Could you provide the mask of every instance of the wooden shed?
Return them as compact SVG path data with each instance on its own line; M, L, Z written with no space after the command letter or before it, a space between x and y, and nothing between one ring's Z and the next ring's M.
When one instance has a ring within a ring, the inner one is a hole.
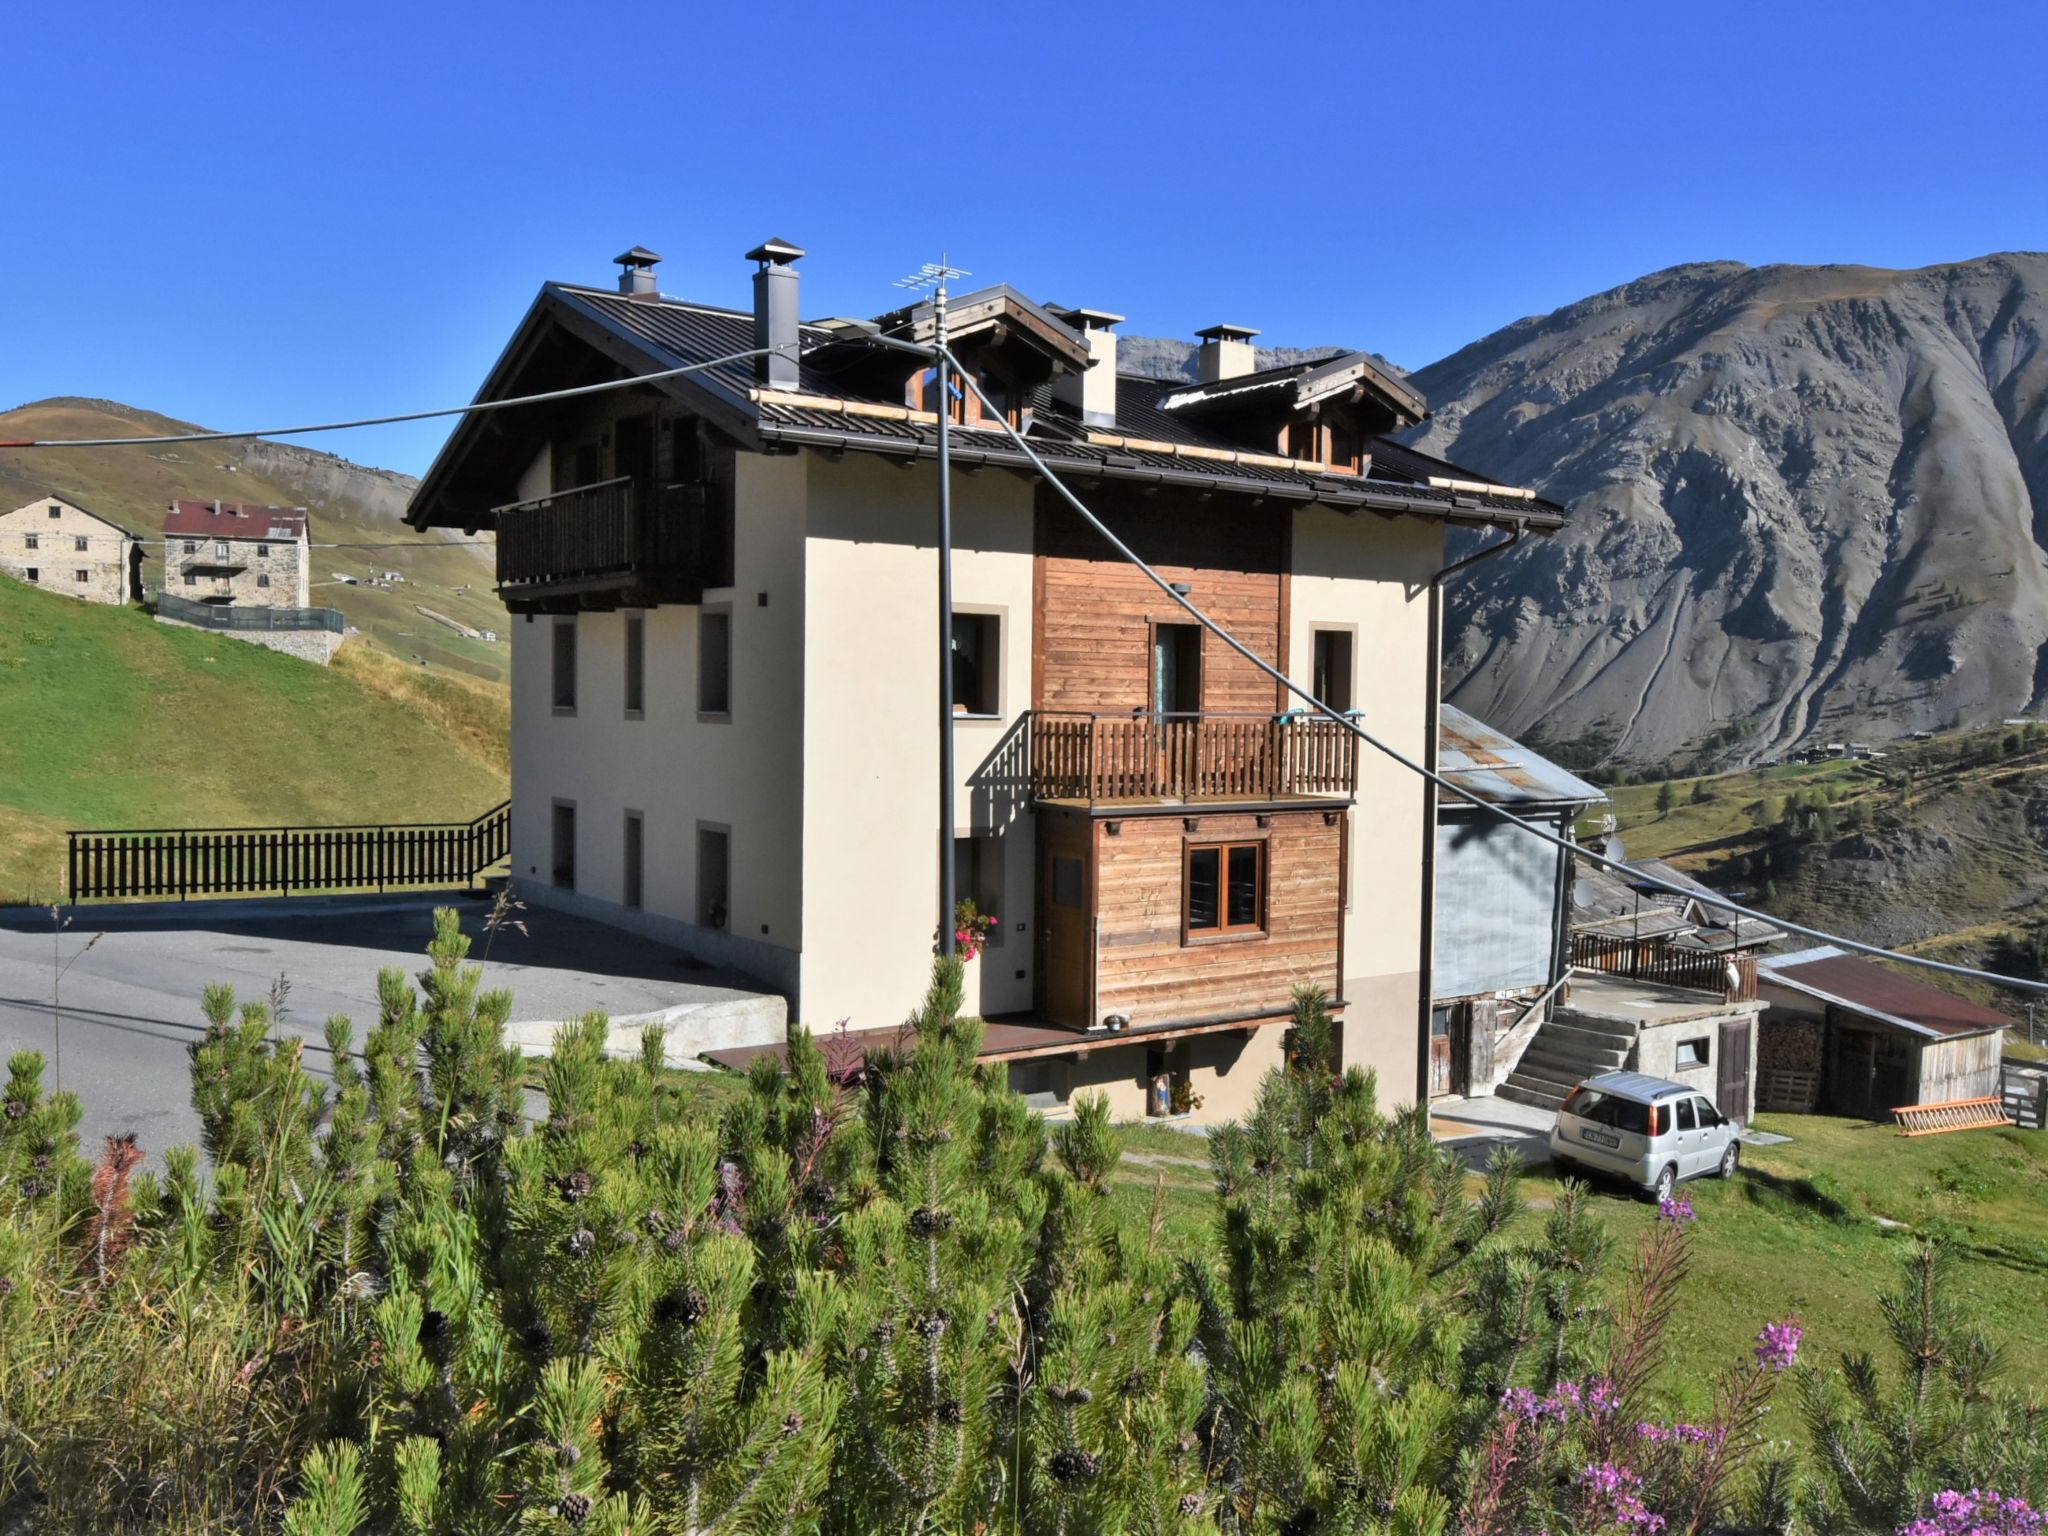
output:
M1999 1095L2004 1032L2010 1021L2004 1015L1828 945L1759 959L1759 992L1767 1007L1759 1053L1761 1103L1766 1107L1813 1110L1883 1119L1900 1107Z

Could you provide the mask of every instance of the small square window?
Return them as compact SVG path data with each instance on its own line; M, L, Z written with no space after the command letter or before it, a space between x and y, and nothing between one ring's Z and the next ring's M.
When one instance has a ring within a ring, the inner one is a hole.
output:
M196 572L191 570L186 570L183 574L184 584L189 587L198 585L198 576Z
M89 570L81 568L74 571L74 581L81 584L89 581Z
M1000 654L999 621L995 614L955 613L951 621L951 640L953 707L956 714L992 717L1000 715Z
M1710 1060L1710 1041L1708 1036L1679 1041L1676 1051L1676 1062L1678 1066L1683 1067L1708 1065Z
M80 535L74 537L74 548L76 552L89 552L90 540L88 536Z
M731 639L732 617L729 610L707 610L701 612L699 626L699 672L698 709L700 714L718 716L729 715L731 708Z
M553 626L551 696L553 710L563 713L574 713L577 702L577 635L576 620L573 616L557 620Z
M183 553L187 555L196 555L198 547L196 540L185 540L183 543Z
M30 533L25 536L25 547L29 550L37 550L40 546L40 536L34 533Z
M257 547L257 553L258 557L268 557L270 551L269 544L259 543Z
M35 567L27 567L25 570L25 580L31 584L39 584L39 568Z
M1263 929L1264 843L1246 843L1194 846L1187 849L1184 888L1184 919L1189 936L1255 932Z
M61 506L53 503L48 508L48 517L55 519L61 519L63 510Z
M258 573L257 584L259 588L267 588L271 586L271 576L267 573Z

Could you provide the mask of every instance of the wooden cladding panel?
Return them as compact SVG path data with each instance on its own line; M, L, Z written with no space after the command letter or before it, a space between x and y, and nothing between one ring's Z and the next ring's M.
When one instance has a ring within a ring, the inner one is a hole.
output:
M1338 994L1342 916L1343 818L1331 823L1319 812L1270 814L1263 829L1255 815L1203 815L1195 832L1187 832L1180 817L1124 818L1112 836L1106 820L1096 822L1097 1012L1126 1012L1140 1025L1287 1008L1294 985L1313 981ZM1189 845L1262 840L1266 845L1265 935L1182 942L1184 851Z
M1148 578L1113 554L1068 508L1040 489L1034 579L1040 594L1033 704L1039 709L1117 712L1151 707L1151 625L1191 621ZM1245 508L1241 498L1211 499L1163 490L1150 498L1106 483L1095 488L1091 503L1115 532L1168 581L1188 583L1193 601L1264 659L1281 666L1284 541L1292 513L1282 506ZM1203 635L1201 710L1212 713L1270 713L1274 706L1274 684L1212 637Z

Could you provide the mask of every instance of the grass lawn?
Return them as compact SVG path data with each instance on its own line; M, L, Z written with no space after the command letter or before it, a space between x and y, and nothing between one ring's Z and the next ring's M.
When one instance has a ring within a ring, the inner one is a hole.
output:
M87 604L0 579L0 900L48 901L60 895L64 829L467 819L503 799L508 789L505 691L467 678L411 667L351 640L326 669L226 636L158 624L139 609Z

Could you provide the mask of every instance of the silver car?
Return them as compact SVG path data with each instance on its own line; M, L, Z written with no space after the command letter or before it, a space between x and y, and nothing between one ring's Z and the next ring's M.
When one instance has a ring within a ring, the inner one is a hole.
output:
M1561 1170L1618 1176L1662 1201L1684 1180L1710 1174L1731 1179L1739 1167L1741 1126L1722 1115L1707 1097L1683 1084L1638 1073L1616 1072L1589 1079L1573 1089L1560 1110L1550 1136L1552 1160Z

